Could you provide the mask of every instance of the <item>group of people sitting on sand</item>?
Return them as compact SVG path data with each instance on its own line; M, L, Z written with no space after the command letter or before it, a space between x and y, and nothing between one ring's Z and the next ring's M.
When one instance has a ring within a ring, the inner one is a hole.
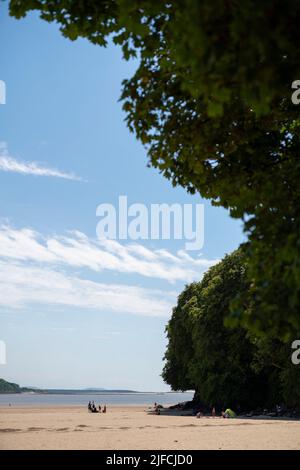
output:
M236 413L232 410L229 408L225 409L227 410L221 412L221 417L226 418L234 418L236 417ZM213 407L211 412L211 416L213 417L217 417L215 407ZM200 418L204 416L204 413L200 411L198 411L196 415L197 418Z
M95 405L94 401L89 401L88 406L88 411L92 412L93 413L106 413L106 404L105 404L102 409L100 404L98 407L98 410L97 407Z

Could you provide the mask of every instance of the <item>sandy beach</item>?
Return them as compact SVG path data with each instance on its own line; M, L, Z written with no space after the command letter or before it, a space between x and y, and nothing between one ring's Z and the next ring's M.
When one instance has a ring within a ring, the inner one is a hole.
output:
M135 406L123 407L119 406L109 407L107 414L89 414L86 409L77 406L69 407L0 407L0 449L103 449L107 450L140 449L152 449L156 450L165 449L175 450L204 449L300 449L300 421L279 419L241 419L203 418L197 419L191 416L161 416L149 415L145 412L146 406Z

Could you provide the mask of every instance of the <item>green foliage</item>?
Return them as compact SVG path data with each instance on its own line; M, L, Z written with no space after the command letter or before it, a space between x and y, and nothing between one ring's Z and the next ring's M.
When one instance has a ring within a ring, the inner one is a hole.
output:
M296 407L300 405L300 367L295 365L291 361L291 345L282 342L278 340L265 337L261 338L252 337L253 344L255 345L254 355L252 361L252 368L257 373L265 374L268 378L268 396L269 402L277 402L281 400L290 406Z
M224 319L229 313L230 302L237 292L241 292L247 288L247 283L245 277L245 269L242 259L242 255L239 251L225 257L223 261L210 269L198 285L197 299L198 303L198 313L194 318L191 334L195 351L191 366L190 375L200 398L203 402L211 405L216 404L220 406L244 406L253 401L251 384L254 378L250 366L252 355L252 345L247 336L247 332L241 328L228 329L224 327Z
M273 406L282 402L290 406L299 406L300 402L299 387L300 369L291 363L291 351L290 346L275 338L257 337L247 329L240 326L230 328L226 327L230 311L237 297L245 297L250 288L247 275L247 263L245 255L242 250L238 250L208 270L201 281L186 287L180 296L167 327L168 344L165 356L166 362L163 372L163 379L176 390L195 389L197 398L205 405L211 406L241 408L255 408L259 406ZM245 304L245 309L250 308Z
M242 304L236 303L233 321L249 327L256 333L263 333L288 341L300 333L300 218L298 209L300 196L299 111L291 102L291 82L300 78L299 30L300 4L297 0L278 1L262 0L254 4L251 0L237 2L185 0L155 2L148 0L51 0L10 0L10 13L19 19L31 10L39 10L42 19L59 23L63 34L73 40L79 37L85 37L95 44L106 45L108 38L121 45L125 59L138 55L140 63L135 75L124 82L122 95L128 126L147 147L150 164L156 167L175 185L181 185L191 192L197 192L217 205L227 208L233 217L242 218L249 240L247 247L249 258L248 274L255 308L249 309L246 316Z
M173 390L185 390L193 388L193 384L189 377L189 370L194 353L193 344L191 340L192 320L197 313L197 284L193 283L187 286L178 298L177 306L173 310L172 316L166 328L167 337L169 341L167 350L165 356L166 363L162 374L165 381L172 385Z

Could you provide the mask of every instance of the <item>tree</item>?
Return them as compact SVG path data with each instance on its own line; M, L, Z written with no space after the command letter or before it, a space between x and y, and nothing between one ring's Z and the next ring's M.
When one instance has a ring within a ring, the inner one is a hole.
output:
M194 356L194 346L191 338L192 326L192 319L197 313L197 299L198 283L192 283L184 289L178 298L178 303L173 309L172 316L166 328L168 343L168 347L164 358L166 361L162 375L163 379L171 386L173 390L180 390L182 391L194 388L194 383L191 379L189 373L192 360Z
M247 262L244 252L239 249L208 270L201 282L193 283L185 288L179 298L167 327L168 346L165 356L166 363L162 374L165 381L175 390L195 389L195 397L203 406L232 407L236 409L252 409L258 407L273 407L281 402L291 407L297 407L300 403L299 385L300 381L300 369L291 362L291 347L276 338L256 336L246 328L240 326L228 327L227 319L230 312L230 305L235 302L238 296L249 300L249 296L243 296L250 288L247 275ZM250 309L249 305L244 304L245 311Z
M243 407L254 403L257 398L253 392L253 385L255 385L255 377L251 369L251 364L253 352L253 346L247 335L247 331L240 327L229 329L224 326L224 320L229 312L230 303L237 294L247 289L248 285L245 273L245 266L242 253L238 251L226 257L221 262L209 269L198 286L198 313L194 318L193 327L191 332L195 351L192 361L190 374L201 401L209 405Z
M179 184L192 193L198 192L213 203L229 209L231 216L243 219L245 230L248 235L249 279L256 307L243 316L241 306L235 310L235 320L247 325L255 332L262 332L287 341L296 338L300 331L300 218L298 208L300 196L299 117L298 108L291 103L291 83L300 77L300 57L298 53L300 4L295 0L288 0L284 4L278 0L254 2L250 0L239 2L180 0L173 2L142 0L89 0L82 2L67 0L10 0L10 13L19 19L31 10L38 10L43 20L59 22L63 35L73 40L80 36L100 45L106 45L109 36L122 47L125 59L138 55L140 64L134 76L124 83L122 97L129 127L147 147L150 164L158 168L175 185Z
M267 375L268 379L268 399L269 403L284 403L290 407L299 407L300 403L300 369L291 362L291 349L290 345L284 343L275 338L263 337L257 338L252 336L252 340L255 347L252 363L252 367L255 372Z
M176 390L195 389L196 397L203 405L220 407L227 406L254 406L265 401L261 386L263 382L262 373L255 374L251 366L254 347L245 329L238 327L229 329L224 326L224 320L228 314L230 303L237 294L247 289L248 285L245 273L245 267L241 251L237 251L210 269L204 276L201 282L194 283L186 287L178 299L178 304L173 310L172 316L167 327L168 341L167 351L165 356L166 362L163 373L164 380Z

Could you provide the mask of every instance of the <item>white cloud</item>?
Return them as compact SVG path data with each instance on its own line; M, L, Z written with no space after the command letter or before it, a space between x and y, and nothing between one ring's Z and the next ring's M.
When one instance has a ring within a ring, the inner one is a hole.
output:
M36 162L27 162L18 160L9 155L6 143L4 142L0 142L0 171L11 172L27 175L45 176L54 177L79 181L83 180L72 173L61 172L62 171L45 167Z
M175 283L176 281L189 282L200 279L202 275L217 260L195 259L184 252L179 252L175 255L165 250L152 250L137 244L122 245L114 240L92 240L79 231L70 232L67 236L44 236L29 228L16 229L8 225L0 225L0 307L20 308L38 304L43 305L96 309L100 311L115 311L140 315L161 316L169 316L178 292L168 289L153 289L119 283L107 283L90 280L86 270L97 273L107 270L121 274L135 274L146 277ZM84 278L80 269L85 269Z
M64 266L76 268L87 268L96 272L108 270L120 273L135 274L150 278L162 279L172 283L178 281L190 282L194 280L199 280L204 271L219 260L209 260L202 258L193 258L182 250L175 255L165 250L150 250L141 245L135 244L123 245L114 240L92 240L82 233L77 231L72 232L67 236L54 236L44 237L39 233L27 228L17 230L3 224L0 228L0 257L8 259L31 262L52 264L58 266Z
M0 307L21 308L34 305L40 305L74 307L89 309L96 309L103 312L121 312L139 315L154 316L168 316L175 301L175 294L171 292L165 292L158 290L118 284L105 284L84 279L51 269L26 266L22 263L7 263L0 260Z

